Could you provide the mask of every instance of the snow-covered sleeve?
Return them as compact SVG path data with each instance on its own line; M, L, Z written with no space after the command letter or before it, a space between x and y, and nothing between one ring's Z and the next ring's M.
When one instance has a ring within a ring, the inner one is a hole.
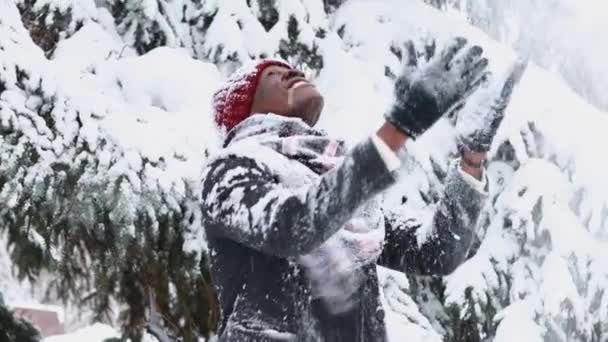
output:
M377 264L409 273L428 275L434 274L439 275L449 274L464 261L472 245L475 235L475 229L479 215L487 197L487 182L485 180L486 188L481 191L471 184L460 172L459 163L455 162L450 167L444 190L444 194L439 203L433 217L431 235L420 245L415 227L408 227L408 223L397 217L388 217L386 221L386 234L383 252Z
M253 158L244 156L231 156L213 161L205 173L202 190L202 208L204 222L207 232L213 236L227 238L268 254L286 257L303 255L310 252L319 246L341 228L352 216L361 205L395 182L395 176L390 172L372 141L368 139L354 148L345 158L341 165L326 173L313 184L295 190L284 186L265 164Z

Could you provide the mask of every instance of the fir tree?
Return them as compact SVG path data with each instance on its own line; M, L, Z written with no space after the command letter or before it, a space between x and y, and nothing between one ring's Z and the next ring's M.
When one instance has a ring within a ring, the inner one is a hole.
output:
M105 109L85 104L73 107L69 104L80 101L67 88L44 82L51 77L44 68L48 61L27 36L33 34L10 16L17 11L12 13L3 11L1 33L10 38L0 40L1 73L0 84L3 119L0 130L2 138L2 152L0 172L0 224L7 232L13 260L21 278L27 278L34 281L44 269L52 275L47 296L94 310L94 320L111 323L115 315L113 302L127 304L119 316L125 336L137 338L146 327L148 311L154 304L164 319L167 329L187 340L195 340L197 336L207 336L215 327L217 307L204 256L184 252L185 236L198 226L194 211L196 207L196 191L192 184L184 183L183 196L159 187L155 174L163 174L164 160L141 159L139 165L132 169L127 166L125 151L101 134L88 135L102 117ZM23 55L31 56L26 60L20 59Z
M18 0L17 3L23 23L30 33L33 40L45 53L48 57L52 54L59 40L68 38L81 28L84 22L91 19L88 17L93 3L87 0L79 2L69 1L65 1L61 4L53 1L43 0Z
M201 1L169 1L165 0L159 1L117 0L106 0L111 13L114 18L118 32L123 36L127 45L134 47L140 55L160 46L191 48L191 42L188 35L189 25L193 22L185 16L192 11L197 11L200 6Z
M331 13L338 9L345 1L346 0L323 0L324 8L327 13Z

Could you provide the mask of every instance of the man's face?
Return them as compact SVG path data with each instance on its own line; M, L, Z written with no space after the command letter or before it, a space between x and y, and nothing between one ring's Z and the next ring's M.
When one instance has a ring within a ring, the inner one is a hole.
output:
M271 113L291 117L298 117L311 126L314 126L318 120L324 104L323 97L314 86L305 79L304 75L301 71L290 69L280 66L270 66L264 70L259 80L254 97L252 108L252 113Z

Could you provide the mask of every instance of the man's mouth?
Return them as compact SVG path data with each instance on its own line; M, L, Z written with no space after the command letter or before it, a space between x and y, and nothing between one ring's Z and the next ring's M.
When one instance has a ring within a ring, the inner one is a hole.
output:
M292 87L291 89L297 89L303 87L309 86L313 86L314 85L307 81L299 81L301 82L296 82Z
M288 82L287 87L289 89L296 89L305 86L312 86L312 84L305 79L304 78L296 77Z

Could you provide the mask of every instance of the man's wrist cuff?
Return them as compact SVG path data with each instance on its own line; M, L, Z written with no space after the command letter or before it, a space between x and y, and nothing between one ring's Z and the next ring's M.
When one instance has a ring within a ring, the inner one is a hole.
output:
M373 134L371 138L373 144L376 148L387 168L391 172L392 172L400 168L401 164L401 160L399 158L389 147L386 143L375 134Z
M416 139L420 134L420 133L401 122L403 120L397 120L396 117L398 116L403 118L406 114L405 115L406 109L398 106L394 105L385 115L385 119L396 127L413 140L417 140Z
M462 163L469 167L474 168L481 169L485 167L486 161L484 160L480 162L473 162L467 159L463 153L461 156Z
M478 192L483 194L487 194L488 190L487 188L488 182L485 168L481 168L481 179L479 180L474 177L463 170L461 166L457 166L458 172L463 180L470 186ZM460 162L462 162L462 158L460 158Z

